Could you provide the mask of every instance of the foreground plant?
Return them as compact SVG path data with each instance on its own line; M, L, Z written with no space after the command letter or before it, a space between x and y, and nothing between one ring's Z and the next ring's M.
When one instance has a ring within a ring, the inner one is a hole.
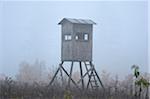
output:
M142 91L145 87L146 89L146 94L145 99L146 99L150 98L148 96L148 91L149 93L148 89L150 85L149 81L142 76L139 70L139 66L135 65L134 65L131 67L134 71L134 75L136 79L135 82L135 87L136 89L136 85L139 89L138 94L135 88L135 96L138 96L139 99L141 96Z

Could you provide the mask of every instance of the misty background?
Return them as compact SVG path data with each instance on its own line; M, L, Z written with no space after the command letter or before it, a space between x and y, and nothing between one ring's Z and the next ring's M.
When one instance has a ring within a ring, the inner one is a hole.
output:
M98 72L105 70L115 75L117 74L122 77L130 73L131 73L131 67L134 63L140 66L140 70L144 72L148 72L148 5L146 1L123 1L125 2L117 1L103 1L99 2L94 1L84 2L69 2L65 1L63 2L59 1L55 2L53 1L49 2L35 1L26 2L12 1L0 1L0 74L4 74L13 76L17 74L19 69L19 65L22 61L26 61L32 64L37 60L44 61L46 68L52 68L57 67L60 62L61 48L61 28L58 24L64 17L68 18L91 19L98 24L94 26L93 47L93 62Z

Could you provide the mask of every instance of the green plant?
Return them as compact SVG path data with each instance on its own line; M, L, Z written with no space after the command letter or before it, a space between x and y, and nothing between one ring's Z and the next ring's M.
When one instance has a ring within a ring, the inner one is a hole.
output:
M133 69L134 69L134 75L137 79L138 78L140 74L139 70L139 66L135 65L134 65L130 68Z
M64 95L64 99L72 99L72 96L70 91L68 90L66 90Z
M150 85L149 81L146 79L141 75L140 76L139 67L140 66L134 65L130 68L134 69L134 75L136 79L135 83L135 87L137 85L139 88L139 92L138 96L141 97L141 93L143 88L146 88L147 89L146 94L146 99L148 98L148 89ZM136 90L135 92L135 96L137 96Z

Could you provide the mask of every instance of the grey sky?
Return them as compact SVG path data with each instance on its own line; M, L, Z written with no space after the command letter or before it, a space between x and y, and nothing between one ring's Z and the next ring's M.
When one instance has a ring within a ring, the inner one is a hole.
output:
M44 60L49 67L53 65L57 66L60 62L60 35L60 28L57 24L63 17L72 18L91 19L97 23L94 27L94 39L93 57L94 63L99 72L105 70L114 74L125 75L131 72L131 65L135 64L140 65L141 71L147 71L148 67L148 10L148 6L146 1L144 2L140 1L130 2L109 1L105 2L59 2L17 2L1 2L0 7L0 21L2 21L0 25L0 45L1 43L0 50L0 73L5 73L10 75L14 74L18 71L19 63L24 60L33 63L35 59Z

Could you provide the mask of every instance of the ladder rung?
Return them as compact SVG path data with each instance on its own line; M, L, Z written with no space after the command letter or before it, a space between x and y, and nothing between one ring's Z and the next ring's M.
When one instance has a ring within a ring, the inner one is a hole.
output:
M95 74L91 74L91 76L97 76Z
M98 82L95 80L89 80L92 82Z
M96 85L97 83L97 81L95 80L90 80L90 82L95 82Z
M85 65L89 65L91 64L87 64Z
M92 64L88 63L85 62L86 65L90 65Z

